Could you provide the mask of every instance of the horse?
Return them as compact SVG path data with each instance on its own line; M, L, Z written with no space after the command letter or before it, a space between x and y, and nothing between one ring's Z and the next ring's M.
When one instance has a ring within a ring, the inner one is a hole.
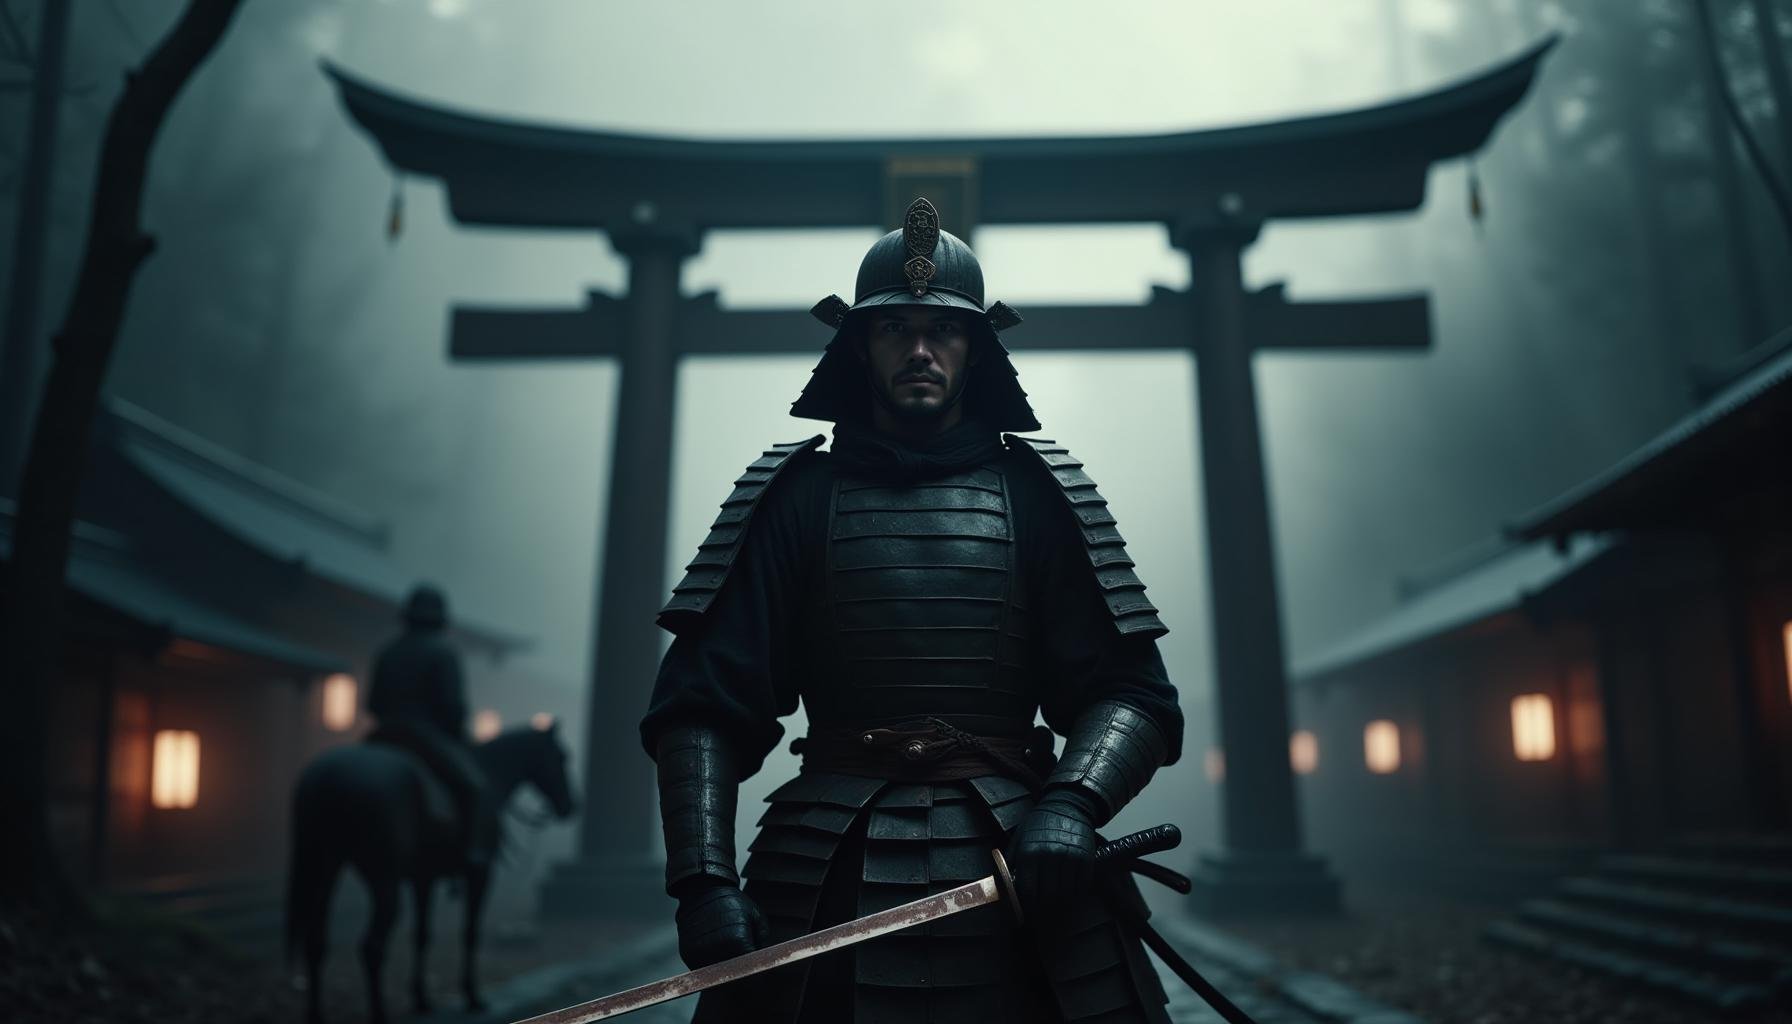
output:
M412 997L418 1013L432 1009L423 983L432 893L436 880L458 876L464 880L466 912L462 941L461 988L469 1010L484 1010L476 979L475 954L491 867L467 865L459 835L430 794L437 786L420 760L397 747L372 743L337 747L314 758L302 772L293 793L286 923L288 957L302 946L307 978L307 1022L321 1024L321 968L326 949L329 903L340 871L351 864L366 882L372 897L372 914L360 949L373 1024L385 1024L386 1010L381 984L387 944L398 913L399 886L408 881L416 897ZM556 721L545 729L528 727L507 731L473 748L490 790L491 805L499 814L518 788L526 783L543 795L558 818L569 818L575 807Z

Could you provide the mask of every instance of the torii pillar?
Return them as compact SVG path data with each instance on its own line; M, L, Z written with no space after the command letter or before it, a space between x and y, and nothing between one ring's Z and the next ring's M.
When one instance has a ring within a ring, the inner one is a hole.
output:
M1225 757L1225 777L1221 788L1223 851L1202 854L1193 876L1196 909L1212 915L1273 910L1328 912L1339 907L1339 884L1320 858L1304 853L1288 747L1290 720L1272 534L1253 369L1254 350L1241 267L1243 249L1257 237L1261 224L1243 222L1182 230L1172 240L1190 256L1201 463L1204 488L1219 742ZM1235 195L1226 195L1222 207L1241 202Z
M595 684L588 689L582 817L577 859L560 866L547 883L543 907L634 914L665 903L662 862L652 854L651 838L658 831L651 798L656 771L634 740L633 725L641 715L640 687L650 685L657 672L660 637L652 619L663 599L670 485L670 453L676 405L677 354L674 337L682 263L700 249L700 235L693 230L658 224L653 206L643 204L634 211L634 223L609 231L611 245L629 262L622 329L619 333L617 401L606 515L601 539L602 569L595 595L596 623L592 661Z

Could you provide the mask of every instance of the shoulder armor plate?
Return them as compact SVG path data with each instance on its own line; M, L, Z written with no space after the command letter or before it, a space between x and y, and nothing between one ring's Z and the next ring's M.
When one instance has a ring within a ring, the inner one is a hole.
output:
M656 620L660 626L675 634L704 615L738 554L752 512L775 477L796 458L817 448L826 438L819 434L803 441L774 445L748 466L743 475L734 482L735 488L721 505L721 510L692 562L687 565L685 576L673 590L673 596L661 609Z
M1083 471L1082 464L1052 440L1006 434L1002 435L1009 448L1030 454L1053 478L1079 522L1088 557L1116 627L1123 635L1156 638L1169 632L1144 594L1145 586L1134 571L1134 562L1129 558L1106 501L1097 491L1093 480Z

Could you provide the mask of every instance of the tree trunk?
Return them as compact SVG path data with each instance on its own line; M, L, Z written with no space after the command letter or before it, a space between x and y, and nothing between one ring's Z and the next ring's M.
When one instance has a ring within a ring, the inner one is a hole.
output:
M154 246L139 224L149 153L171 104L220 39L241 0L192 0L176 25L138 71L132 72L110 115L99 158L89 229L79 274L63 325L53 337L50 369L39 404L21 482L0 646L0 681L8 709L0 718L0 820L8 824L9 838L0 845L0 904L79 902L51 847L48 822L46 751L47 695L64 643L64 583L77 496L85 472L94 413L136 273Z
M43 340L38 331L46 237L54 195L53 181L59 108L61 103L70 0L48 0L42 5L38 48L33 72L30 126L23 164L4 330L0 355L0 495L14 496L24 459L25 441L43 367Z

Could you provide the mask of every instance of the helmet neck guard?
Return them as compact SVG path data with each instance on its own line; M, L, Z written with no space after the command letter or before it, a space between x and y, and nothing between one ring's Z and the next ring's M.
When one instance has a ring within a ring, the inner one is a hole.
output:
M967 409L998 431L1026 432L1040 429L1007 351L996 333L1022 321L1018 313L1002 302L984 308L983 278L979 262L967 244L939 227L937 210L922 197L909 206L902 229L890 232L875 242L861 262L853 304L831 294L813 307L812 314L835 331L809 381L790 411L793 416L834 422L867 417L870 401L886 401L877 389L871 386L854 350L872 310L885 306L944 307L966 311L975 357L948 409L962 400Z

